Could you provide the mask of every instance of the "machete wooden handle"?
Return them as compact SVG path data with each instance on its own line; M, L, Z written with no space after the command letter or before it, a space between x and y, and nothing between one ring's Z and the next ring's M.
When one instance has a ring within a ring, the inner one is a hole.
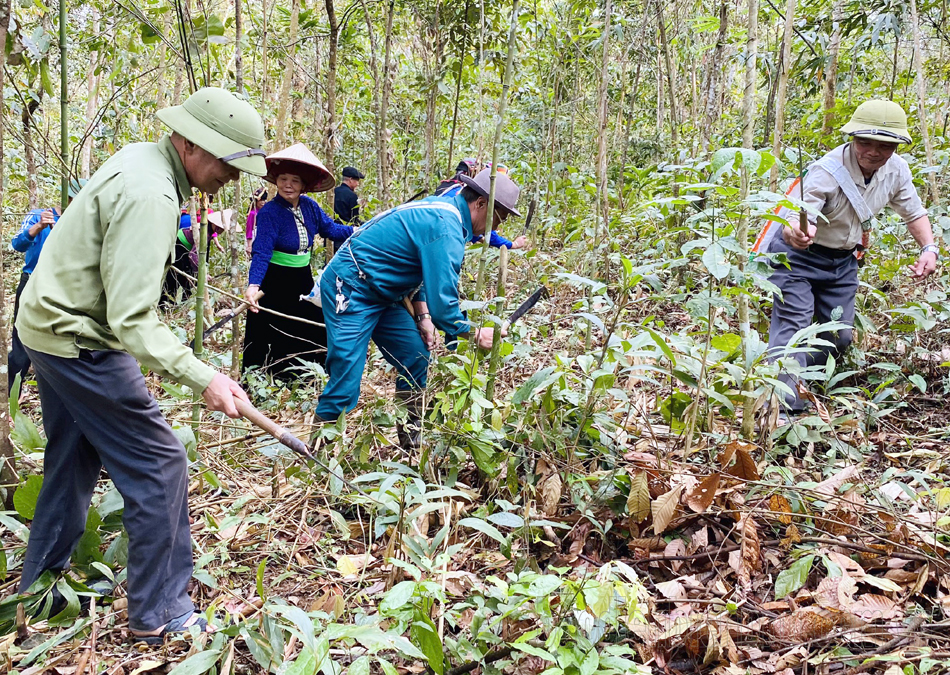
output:
M232 313L216 322L210 327L203 332L203 339L207 339L212 334L225 324L244 313L250 306L249 302L245 301L238 305ZM254 303L258 302L263 296L265 292L258 290L254 296Z
M234 402L239 414L278 440L284 445L303 457L313 458L305 443L285 429L280 425L263 414L247 401L234 397Z

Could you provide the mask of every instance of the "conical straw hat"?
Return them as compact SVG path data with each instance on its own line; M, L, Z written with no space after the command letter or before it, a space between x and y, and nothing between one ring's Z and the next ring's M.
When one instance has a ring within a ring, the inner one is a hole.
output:
M274 184L281 173L288 173L300 176L304 183L304 192L321 192L331 189L335 184L335 180L323 163L303 144L299 143L290 147L272 154L266 157L267 173L264 179Z
M234 211L231 209L224 209L226 210L212 212L208 214L208 221L224 231L229 231L231 224Z

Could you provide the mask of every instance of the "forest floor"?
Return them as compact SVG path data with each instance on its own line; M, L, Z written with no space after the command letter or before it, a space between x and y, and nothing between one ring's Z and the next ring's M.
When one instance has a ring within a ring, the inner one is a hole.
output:
M567 675L633 672L755 674L950 672L950 487L946 487L950 413L943 396L937 346L902 354L884 352L885 338L863 335L865 367L847 378L855 399L875 402L861 415L842 407L842 399L819 397L796 442L766 428L753 443L738 440L738 422L710 407L699 416L700 434L688 448L680 426L661 414L662 387L622 380L598 397L596 416L557 415L572 395L591 400L568 382L559 398L517 397L528 378L550 366L580 372L583 364L562 365L566 355L584 350L575 308L585 295L568 284L548 283L555 295L526 317L500 375L495 397L504 436L493 473L468 458L483 428L434 414L422 453L407 454L395 445L392 375L378 357L370 363L363 404L343 429L324 430L316 452L334 471L306 465L245 424L206 414L198 434L190 495L196 567L192 590L197 606L212 609L222 630L215 638L176 638L157 651L129 646L123 587L90 608L38 623L6 620L0 659L21 675L167 672L194 675L206 672L362 673L462 675L467 672ZM77 583L91 570L121 569L121 532L106 480L95 497L94 548L72 573ZM303 438L310 438L315 387L281 390L260 385L252 391L272 416ZM10 512L4 518L5 594L17 584L25 534ZM927 375L927 394L900 378L888 405L858 391L881 392L876 362ZM668 332L691 321L675 302L655 296L631 307L630 325L652 314L665 317ZM191 406L176 389L152 382L155 393L187 442ZM461 370L439 369L433 391L457 397ZM41 473L40 448L24 449L19 469L24 476ZM21 415L41 419L33 385L22 400ZM508 283L516 302L529 281ZM590 349L597 351L605 337L594 333Z

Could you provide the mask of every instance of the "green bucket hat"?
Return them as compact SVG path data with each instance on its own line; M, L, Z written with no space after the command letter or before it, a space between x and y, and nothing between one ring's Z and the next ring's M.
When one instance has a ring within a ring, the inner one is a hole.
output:
M258 176L266 175L265 154L262 148L264 141L264 127L260 115L250 104L227 90L215 87L206 87L195 92L181 105L158 110L157 116L166 126L219 159L228 163L245 172Z
M842 133L853 137L864 138L894 144L911 143L912 139L907 128L907 117L905 112L899 104L889 100L871 100L863 103L857 107L848 123L841 128Z

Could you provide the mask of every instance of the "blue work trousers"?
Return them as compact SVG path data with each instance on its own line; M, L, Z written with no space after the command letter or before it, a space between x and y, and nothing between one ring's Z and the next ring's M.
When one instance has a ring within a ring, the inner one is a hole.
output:
M425 387L430 354L420 335L412 317L401 304L385 303L376 299L368 289L354 288L344 281L338 292L345 297L345 307L339 312L337 277L329 268L321 278L321 295L327 334L327 368L329 380L318 402L316 414L326 420L336 420L341 412L353 409L358 403L361 381L365 366L370 338L379 347L385 359L397 370L396 391L418 390Z

